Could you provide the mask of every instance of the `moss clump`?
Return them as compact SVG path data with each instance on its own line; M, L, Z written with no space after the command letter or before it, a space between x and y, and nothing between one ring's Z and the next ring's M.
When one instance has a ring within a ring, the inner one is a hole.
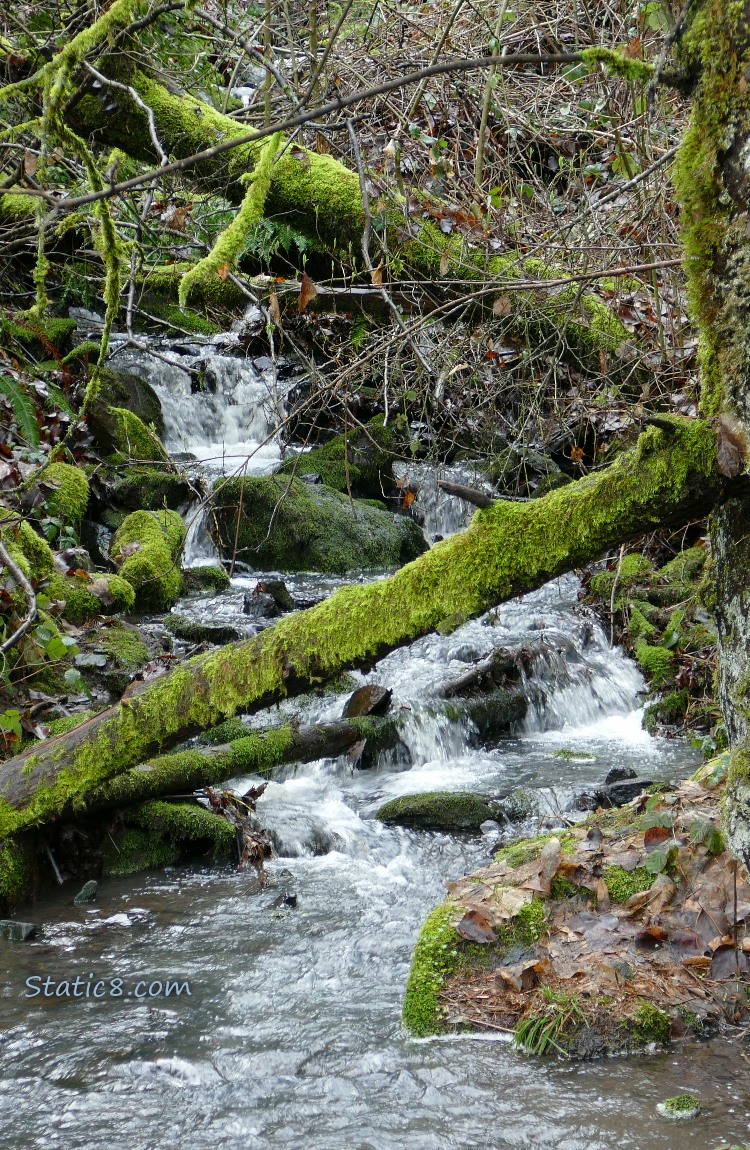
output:
M497 817L497 808L486 799L468 792L430 792L422 794L407 795L388 801L377 810L375 816L379 821L424 830L463 831L477 830L483 821Z
M562 875L558 875L553 879L550 889L550 898L559 900L579 897L585 899L590 899L594 897L592 891L588 888L584 886L579 887L569 879Z
M495 856L495 861L502 862L513 868L517 868L540 858L544 845L555 837L559 839L563 853L570 854L575 850L575 836L568 832L551 832L545 834L519 840L500 849Z
M650 889L656 876L643 867L637 867L630 872L615 864L604 868L603 877L608 892L612 901L616 903L624 903L633 895Z
M86 340L75 347L65 355L62 361L63 366L69 366L75 364L81 364L95 366L98 362L101 351L101 343L91 340Z
M96 712L89 710L70 715L64 716L54 720L47 725L48 733L48 738L53 738L67 733L94 715Z
M229 576L223 567L215 566L202 566L183 570L184 594L188 595L217 594L229 589L231 585Z
M700 1113L702 1108L700 1100L695 1096L688 1094L682 1094L665 1100L657 1105L658 1112L668 1118L680 1120L688 1120L694 1118Z
M89 580L78 577L68 577L56 573L49 580L46 592L52 600L65 600L64 616L67 620L77 625L99 616L132 611L135 604L135 593L130 581L117 575L96 576L97 584L106 584L106 593L100 598L89 589Z
M43 318L27 313L17 313L12 316L8 315L0 316L2 342L7 348L20 350L24 357L28 356L37 362L41 360L60 360L70 347L72 337L77 325L74 319L47 317Z
M670 684L674 678L674 670L671 652L664 647L651 645L642 639L636 642L634 649L637 661L654 687L659 688Z
M50 513L62 520L62 522L78 530L89 500L89 484L84 469L61 462L48 464L39 474L38 481L52 485L54 489L45 493L45 502Z
M553 758L565 760L565 761L592 762L596 761L596 755L590 752L577 750L569 748L563 748L553 753Z
M220 745L230 743L237 739L243 738L248 735L249 730L239 717L233 717L201 734L200 742L210 745Z
M29 578L40 582L55 572L54 556L48 543L38 535L25 520L14 519L9 511L0 508L0 524L3 540L10 554Z
M593 577L591 581L591 589L593 593L608 600L611 596L612 590L616 581L618 587L624 588L637 582L641 583L654 573L654 567L646 557L638 553L631 553L623 557L622 562L611 571L605 571Z
M437 995L448 977L455 972L459 963L458 945L461 940L451 922L453 909L449 903L444 903L431 912L424 923L413 955L402 1012L402 1020L405 1027L413 1034L420 1037L439 1032L443 1029Z
M169 457L157 435L128 409L112 407L110 413L115 423L114 438L115 451L113 455L131 459L169 462Z
M182 579L178 559L185 537L185 525L180 515L174 511L137 511L127 517L112 539L111 555L118 564L121 576L131 584L135 590L137 607L144 610L166 611L175 603L182 590Z
M100 400L110 408L127 410L136 416L148 427L153 426L158 436L163 435L164 429L163 415L160 401L152 385L147 381L131 372L116 370L107 367L101 369L98 374Z
M0 841L0 910L5 912L30 895L33 882L33 871L31 851L27 844L9 838Z
M682 584L696 580L702 572L708 557L707 548L694 546L681 552L673 559L659 569L659 575L671 582L676 582Z
M296 475L319 474L324 485L342 492L351 491L354 496L378 499L393 486L392 464L408 445L408 439L400 424L384 426L383 417L377 417L361 428L357 428L345 435L340 435L310 451L287 460L280 470L280 474ZM347 465L348 469L349 488L347 484Z
M631 604L628 627L629 633L633 641L641 640L647 643L649 639L658 634L657 628L651 624L640 610Z
M159 510L165 508L176 510L185 503L189 496L190 486L186 478L172 466L140 466L130 464L127 469L119 468L103 472L106 478L109 496L114 503L129 510Z
M114 625L102 628L97 632L95 650L100 651L113 661L116 668L131 675L141 669L149 659L149 650L141 638L136 628L118 622Z
M685 688L668 693L662 700L648 706L644 712L643 723L644 728L651 733L659 726L680 726L684 724L689 701L689 693Z
M505 924L496 928L500 948L507 951L514 946L520 946L526 949L530 948L543 937L546 931L546 910L544 901L534 897L530 902L521 907L517 914Z
M148 299L144 309L174 328L194 334L210 337L223 331L222 327L189 308L182 309L176 304Z
M177 614L170 614L164 621L165 627L177 638L185 642L201 643L205 642L216 645L220 645L237 641L240 637L240 633L236 628L226 624L212 623L203 623L196 619Z
M154 800L129 809L126 814L127 824L121 832L105 843L104 872L111 875L125 875L141 870L156 868L174 863L187 854L203 854L210 851L213 858L231 858L236 848L235 828L227 821L196 804L176 803Z
M417 524L404 516L395 516L355 500L353 507L345 495L326 487L309 485L286 476L221 480L214 487L215 513L222 545L227 555L233 552L239 513L238 555L257 568L292 572L310 570L331 573L341 573L360 568L394 567L413 559L424 551L427 545Z
M668 1045L671 1036L672 1022L668 1014L650 1003L643 1002L636 1013L624 1020L622 1025L626 1028L633 1046L640 1049L652 1043L656 1043L663 1046Z

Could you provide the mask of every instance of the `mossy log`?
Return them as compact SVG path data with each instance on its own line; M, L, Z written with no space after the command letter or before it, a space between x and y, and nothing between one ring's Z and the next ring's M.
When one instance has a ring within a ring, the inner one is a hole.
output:
M659 524L679 524L696 515L704 515L723 491L723 481L717 469L715 432L704 422L673 417L670 429L649 427L631 452L624 453L607 469L584 478L529 504L501 502L476 514L468 530L442 542L388 579L365 585L347 586L308 611L294 613L247 641L192 658L133 697L36 750L14 757L0 767L0 835L54 819L62 809L84 803L90 791L155 754L241 710L254 711L334 677L346 668L368 666L389 651L436 629L448 617L469 619L506 600L530 590Z
M394 720L387 718L352 719L299 728L290 725L246 732L243 736L228 743L182 751L157 757L126 772L91 792L84 802L87 812L119 807L163 795L188 793L199 788L220 783L234 775L249 774L270 775L277 766L289 763L301 763L344 754L362 739L388 743L392 741Z

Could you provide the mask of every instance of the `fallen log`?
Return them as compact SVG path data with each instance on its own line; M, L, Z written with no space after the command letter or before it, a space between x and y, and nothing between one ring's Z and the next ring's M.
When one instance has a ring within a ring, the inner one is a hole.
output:
M253 712L333 677L346 668L371 666L378 658L451 620L457 623L479 615L496 604L532 589L659 525L679 524L708 512L725 487L717 466L715 431L703 421L674 417L671 430L649 427L632 451L620 455L608 469L585 477L528 504L501 502L477 513L468 530L442 542L388 579L365 585L346 586L312 609L288 616L250 640L196 656L149 685L142 693L86 721L79 727L0 765L0 836L56 819L61 811L85 805L88 795L108 780L242 709Z

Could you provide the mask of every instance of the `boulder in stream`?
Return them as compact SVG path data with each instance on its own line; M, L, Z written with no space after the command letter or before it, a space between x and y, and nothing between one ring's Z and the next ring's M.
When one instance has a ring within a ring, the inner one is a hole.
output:
M348 718L372 715L381 715L386 713L390 705L393 693L391 689L385 688L376 684L368 684L354 691L347 700L342 714L342 718Z
M353 500L327 486L311 486L285 476L247 477L218 481L214 488L215 513L221 545L226 555L232 555L236 537L238 557L256 568L289 572L310 571L341 574L360 568L385 568L398 566L415 558L427 548L422 532L410 518L392 514L368 501Z
M379 821L424 830L436 830L452 832L477 831L486 820L496 820L503 815L500 806L483 796L463 791L450 792L429 792L402 796L387 802L378 809L375 816Z

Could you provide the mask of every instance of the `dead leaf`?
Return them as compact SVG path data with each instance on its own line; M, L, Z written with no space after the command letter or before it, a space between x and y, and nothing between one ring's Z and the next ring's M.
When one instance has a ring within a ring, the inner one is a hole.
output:
M225 262L217 268L217 274L224 283L227 279L231 271L231 266L229 262Z
M371 274L371 281L374 286L382 286L383 280L383 276L382 263L378 267L374 268Z
M735 950L734 944L721 944L713 953L711 960L711 979L716 981L736 978L738 972L745 973L750 967L747 957L742 950Z
M279 325L281 321L281 316L277 293L272 290L269 296L269 309L273 322L277 325Z
M439 268L439 273L441 277L444 277L448 272L450 265L450 257L448 252L446 250L441 256Z
M24 174L28 177L33 177L36 173L38 165L38 156L32 151L26 150L24 154L23 165Z
M482 944L497 941L497 936L488 918L480 910L472 909L466 912L456 928L458 934L466 940Z
M647 852L651 853L657 849L667 840L672 838L672 829L660 826L655 826L647 829L644 834L644 846Z
M298 313L302 314L310 301L318 295L318 291L315 284L305 271L303 272L298 300Z
M496 299L493 304L493 315L499 318L508 316L512 310L512 304L510 296L508 294L504 294Z
M402 509L407 509L415 502L416 496L414 492L407 489L404 495L402 503Z

